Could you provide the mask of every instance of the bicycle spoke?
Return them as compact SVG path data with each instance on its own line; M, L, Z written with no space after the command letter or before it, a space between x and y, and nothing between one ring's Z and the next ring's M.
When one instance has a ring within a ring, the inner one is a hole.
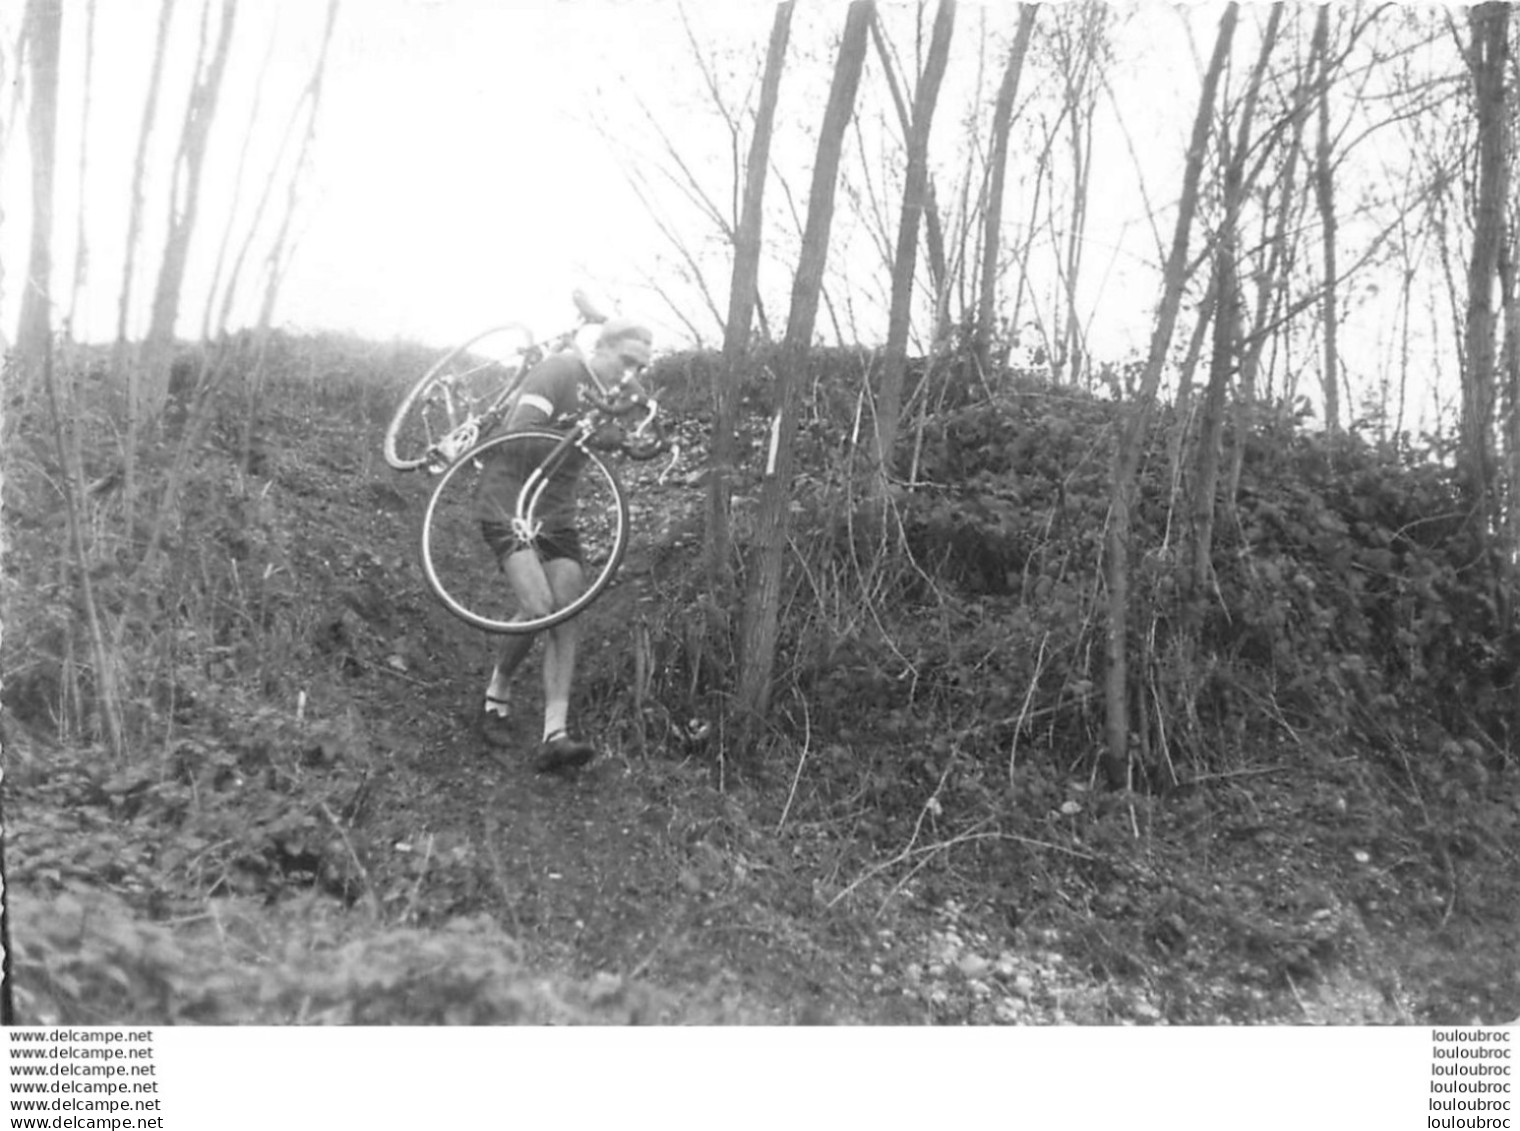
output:
M429 370L403 401L385 436L385 456L392 466L403 469L419 466L433 455L439 443L482 415L514 384L522 372L524 353L532 344L530 334L521 326L503 326L484 332L451 351ZM444 464L470 445L460 442L444 453Z
M524 618L482 531L477 489L484 460L502 458L520 446L550 443L557 437L546 433L522 433L493 439L447 471L436 487L423 520L422 560L429 584L451 613L486 631L510 633L539 630L579 613L606 588L620 563L628 538L627 511L621 488L610 468L596 457L573 449L570 456L579 466L575 527L578 533L586 589L580 599L571 606L537 621ZM535 513L528 518L540 539L556 535L563 522ZM543 498L550 507L558 485L553 474ZM505 523L510 514L498 515Z

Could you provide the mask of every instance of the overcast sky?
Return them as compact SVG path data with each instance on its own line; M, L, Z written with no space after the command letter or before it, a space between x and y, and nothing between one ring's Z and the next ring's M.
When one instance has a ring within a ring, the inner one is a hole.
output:
M329 61L317 142L298 212L298 250L274 315L281 326L448 344L509 319L552 333L571 321L570 290L579 285L656 326L663 344L680 345L682 326L650 285L665 287L711 342L716 322L681 276L679 257L627 183L625 169L636 164L661 193L662 219L706 263L718 307L726 304L726 248L716 228L662 178L674 165L659 136L663 130L722 210L731 208L733 153L692 57L677 0L344 0ZM1079 301L1097 358L1115 360L1144 349L1156 305L1159 256L1150 210L1166 240L1199 79L1198 51L1207 52L1220 6L1124 5L1109 75L1118 93L1118 115L1100 105ZM207 160L204 193L179 327L182 337L199 334L211 271L230 214L240 239L313 63L326 8L319 0L240 0L233 52ZM90 268L74 321L77 337L100 341L114 335L134 155L160 0L101 1L82 189ZM762 285L778 330L795 259L795 210L805 209L814 135L822 116L845 0L806 0L798 6L781 94ZM1017 5L963 2L932 145L950 215L974 132L983 131ZM203 3L178 0L158 129L153 133L143 251L136 273L133 334L140 334L161 251L172 163ZM66 2L53 289L60 318L68 312L78 210L84 2ZM690 3L688 17L731 105L744 106L757 79L775 6L764 2ZM829 256L836 308L850 301L862 341L877 341L888 276L861 205L842 192ZM0 180L0 328L13 333L28 232L26 129L7 98ZM861 100L862 136L895 137L878 67L869 61ZM1014 149L1005 220L1025 222L1032 154ZM895 45L913 67L915 4L881 3ZM6 87L15 79L14 43L23 0L0 0ZM1241 70L1250 58L1261 9L1247 5L1234 51ZM1027 276L1053 308L1059 284L1045 260ZM232 323L251 320L259 305L249 280ZM1347 306L1348 338L1362 314ZM971 105L981 106L981 124L966 119Z
M511 316L552 331L570 317L569 289L588 283L625 310L671 326L676 322L646 286L650 275L678 289L669 244L627 185L622 167L646 154L656 183L662 154L651 118L687 153L710 192L726 207L732 182L724 126L705 99L676 3L666 0L496 2L487 0L350 0L342 8L329 64L318 143L299 214L300 249L282 292L277 317L295 327L349 330L372 336L451 340ZM208 165L180 332L197 332L207 279L229 212L249 216L314 57L325 6L314 0L243 0ZM100 338L114 334L132 169L158 11L157 0L100 3L83 185L91 273L75 322L79 337ZM842 23L844 2L799 5L778 125L778 165L791 155L790 184L804 209L808 160L832 64L829 45ZM201 5L180 0L153 147L143 254L134 285L140 295L151 290L167 207L166 169L171 168ZM54 289L61 305L72 270L83 84L83 3L66 4ZM688 15L697 37L721 69L727 97L741 102L758 75L774 6L752 3L692 4ZM1013 4L962 4L961 29L935 143L953 158L961 137L953 89L974 77L972 24L982 17L1011 28ZM26 124L12 121L1 179L6 207L0 246L8 265L26 261ZM667 217L696 249L711 248L719 237L673 199ZM840 217L835 265L875 254L862 232ZM12 330L20 279L13 269L3 281L4 327ZM13 44L22 0L2 0L0 33ZM1104 229L1112 210L1100 206L1094 236L1101 257L1113 251ZM890 18L909 17L901 50L911 52L911 5L883 5ZM242 144L252 135L240 189L235 188ZM773 287L790 285L781 264L768 267ZM1157 5L1156 17L1175 23L1171 8Z
M669 77L686 46L674 4L661 2L503 4L486 0L348 0L341 10L328 69L315 160L299 212L300 249L281 295L278 318L297 327L441 341L514 317L551 332L569 320L571 287L589 284L632 313L651 303L635 285L660 246L603 133L643 121L628 93L636 90L658 116L689 132L668 97L687 88ZM314 0L244 0L209 157L181 333L198 330L206 280L230 209L250 215L294 103L310 71L326 6ZM76 331L88 339L114 334L132 169L158 9L156 0L100 3L84 190L91 269ZM136 276L139 293L151 291L167 209L165 177L178 131L200 5L181 0L152 154L160 174L148 184L144 263ZM61 306L73 260L82 82L83 4L68 3L65 19L54 289ZM10 126L3 172L5 211L0 247L7 265L26 262L26 123ZM732 34L762 52L769 5L735 5L701 22L704 38ZM1 297L7 334L13 331L21 274L9 267ZM13 44L21 0L2 0L0 34ZM240 193L233 189L243 139L254 137ZM255 89L263 95L251 126Z

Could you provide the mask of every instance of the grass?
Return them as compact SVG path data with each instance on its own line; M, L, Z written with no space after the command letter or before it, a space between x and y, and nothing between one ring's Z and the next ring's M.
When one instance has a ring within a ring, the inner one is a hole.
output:
M926 421L920 463L925 483L877 523L852 508L845 475L854 400L824 357L810 396L774 710L759 759L738 765L725 757L739 618L703 593L700 467L705 400L702 358L676 358L669 402L682 425L686 462L662 483L656 467L629 467L639 540L614 589L588 613L576 712L608 747L600 770L562 791L481 761L461 726L489 662L489 643L431 602L410 549L427 483L385 469L377 440L406 380L426 366L426 351L333 338L277 339L248 444L246 389L220 402L169 522L163 571L133 574L140 539L113 489L89 497L89 567L118 645L132 749L123 762L109 756L90 706L96 681L63 557L58 469L38 426L6 450L6 780L21 1009L33 1021L481 1023L804 1020L1002 1023L1440 1022L1520 1011L1515 955L1514 751L1453 731L1434 695L1369 719L1351 683L1295 684L1329 643L1370 654L1370 638L1317 634L1318 617L1346 612L1319 546L1334 484L1302 483L1282 452L1248 486L1281 482L1300 503L1260 554L1293 588L1230 587L1234 624L1283 615L1262 665L1248 648L1187 648L1177 635L1148 656L1153 791L1114 795L1095 787L1099 621L1087 468L1103 409L1080 397L1010 391L1019 426L1000 430L983 407ZM89 481L109 483L120 459L109 396L82 412ZM767 413L763 378L748 386L744 451L760 452ZM1405 624L1438 652L1468 628L1459 620L1440 635L1433 620ZM1164 630L1161 574L1144 573L1140 599ZM144 516L168 458L145 461ZM749 482L741 477L734 530L744 545Z

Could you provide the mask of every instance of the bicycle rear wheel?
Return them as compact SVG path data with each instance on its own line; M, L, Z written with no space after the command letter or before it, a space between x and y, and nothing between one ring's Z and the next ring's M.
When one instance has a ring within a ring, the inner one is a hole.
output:
M561 436L549 431L526 431L500 435L481 444L447 469L436 484L424 512L421 536L421 559L428 586L450 612L476 627L491 633L515 634L536 632L567 620L587 608L611 583L626 550L629 538L629 513L623 489L613 469L596 453L577 448L572 450L579 462L575 524L579 537L585 587L579 598L546 616L524 616L494 554L483 536L476 496L485 460L511 458L515 450L557 441ZM530 512L530 523L541 517Z
M524 373L526 352L535 340L526 327L513 323L489 329L449 351L417 381L400 403L387 428L384 439L384 459L395 470L412 470L426 463L439 447L440 441L452 437L456 455L472 446L477 438L468 426L511 392Z

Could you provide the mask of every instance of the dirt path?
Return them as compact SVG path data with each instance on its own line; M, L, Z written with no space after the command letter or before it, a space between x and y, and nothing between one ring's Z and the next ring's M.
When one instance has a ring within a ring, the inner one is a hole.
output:
M416 857L430 846L436 861L412 914L422 923L487 911L522 945L529 965L582 977L647 982L670 993L685 1017L706 1014L750 1021L877 1020L895 1014L859 1001L860 989L847 974L849 963L813 940L811 925L771 906L762 881L707 838L722 825L723 800L701 786L702 771L692 767L632 764L614 754L571 776L535 775L525 762L537 734L536 719L522 723L522 756L489 748L464 723L465 710L441 709L416 721L400 744L412 752L395 765L376 801L370 848L380 887L406 888Z
M377 826L369 832L378 886L400 892L415 883L416 859L431 844L434 863L412 912L420 922L486 910L523 945L529 961L555 971L652 983L672 993L683 1016L763 1021L899 1021L925 1018L900 992L887 993L872 985L853 929L832 940L818 922L808 870L785 859L786 847L759 835L741 799L712 788L710 763L657 749L632 757L605 739L583 701L588 669L618 668L629 652L628 628L646 605L662 555L682 539L671 531L693 521L704 496L671 474L664 485L653 482L662 469L641 465L627 469L636 536L614 586L584 616L575 723L602 741L603 757L569 778L534 774L526 763L539 734L542 706L537 650L515 677L519 749L503 751L487 746L474 730L473 715L492 664L494 640L454 620L430 599L414 569L383 583L393 593L386 635L403 643L407 672L367 670L363 693L397 755L371 808ZM405 480L369 531L377 546L406 537L424 485ZM613 696L626 700L631 689L616 684Z

